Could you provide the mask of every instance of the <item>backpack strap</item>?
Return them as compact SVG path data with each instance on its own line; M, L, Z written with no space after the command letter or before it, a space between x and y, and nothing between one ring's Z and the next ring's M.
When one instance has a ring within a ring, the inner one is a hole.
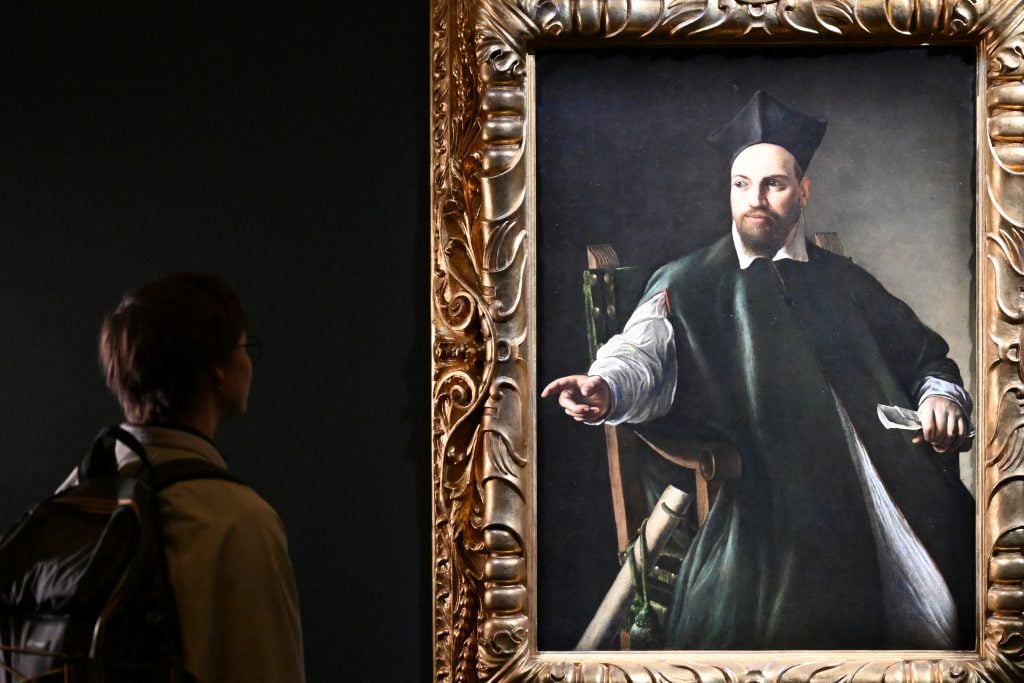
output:
M245 485L240 478L221 467L202 459L196 458L183 458L164 463L153 467L153 486L155 490L160 491L180 482L199 479L213 479L229 481Z
M78 467L78 475L79 481L94 477L110 477L118 475L118 465L115 452L117 442L124 444L136 454L143 464L138 476L152 483L153 488L158 491L183 481L198 479L215 479L229 481L244 485L240 478L225 469L207 461L197 458L186 458L175 460L155 466L151 463L144 447L133 434L118 425L111 425L101 430L95 439L91 450Z
M78 467L78 477L79 481L94 477L105 477L116 476L118 471L118 465L115 452L116 443L120 442L129 447L140 459L144 464L144 470L150 466L149 460L144 447L132 434L118 425L111 425L101 430L94 440L91 451L83 460Z

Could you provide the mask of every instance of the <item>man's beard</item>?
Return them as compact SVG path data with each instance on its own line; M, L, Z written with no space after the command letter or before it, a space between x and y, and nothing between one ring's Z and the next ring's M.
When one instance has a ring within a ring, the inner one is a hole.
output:
M784 216L766 209L757 209L746 211L737 223L737 227L742 243L755 255L771 258L784 246L799 218L800 210L798 206L788 215ZM767 217L765 221L758 223L747 217L753 215Z

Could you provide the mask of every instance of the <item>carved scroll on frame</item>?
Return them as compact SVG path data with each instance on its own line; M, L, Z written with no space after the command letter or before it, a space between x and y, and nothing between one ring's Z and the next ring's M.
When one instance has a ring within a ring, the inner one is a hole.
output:
M721 0L433 0L431 11L431 298L433 333L432 421L434 677L439 681L1016 681L1024 679L1024 265L1024 9L1016 0ZM530 80L527 57L536 45L593 46L805 46L967 44L976 46L979 55L977 162L978 251L977 276L979 487L979 643L974 652L743 653L639 652L538 653L536 646L533 429L536 397L532 341L533 273Z

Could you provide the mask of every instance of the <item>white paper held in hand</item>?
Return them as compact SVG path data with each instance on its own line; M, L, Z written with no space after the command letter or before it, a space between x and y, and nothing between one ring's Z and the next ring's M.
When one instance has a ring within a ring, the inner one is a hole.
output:
M900 429L917 431L921 429L921 422L917 412L903 407L877 404L877 412L880 422L888 429ZM966 438L973 438L976 431L972 429Z

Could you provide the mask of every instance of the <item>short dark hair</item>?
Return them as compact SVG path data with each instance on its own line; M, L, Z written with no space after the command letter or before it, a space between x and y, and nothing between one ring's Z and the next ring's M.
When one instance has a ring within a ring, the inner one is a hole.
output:
M128 421L136 423L168 422L197 397L208 372L228 360L248 326L247 314L236 292L215 276L198 273L171 273L157 278L125 295L118 307L104 318L100 334L99 359L108 386L117 398Z

